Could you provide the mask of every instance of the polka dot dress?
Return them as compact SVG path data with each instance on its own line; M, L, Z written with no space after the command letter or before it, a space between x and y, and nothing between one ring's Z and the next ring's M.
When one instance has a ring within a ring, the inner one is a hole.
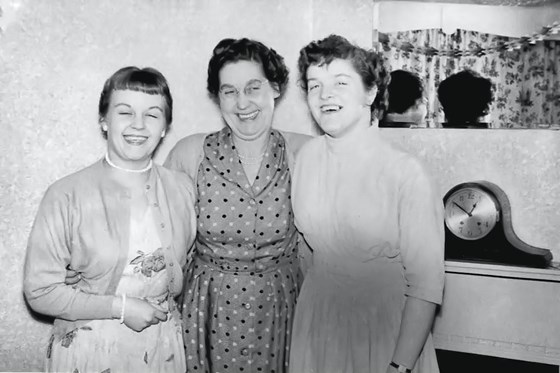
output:
M271 133L270 141L256 179L252 186L247 179L233 144L230 130L226 127L219 132L208 135L204 142L204 158L199 167L197 179L198 196L197 207L198 231L194 261L186 291L183 314L187 364L187 372L261 372L274 373L287 372L292 318L300 282L296 249L297 235L293 220L290 197L290 179L284 137L274 129Z

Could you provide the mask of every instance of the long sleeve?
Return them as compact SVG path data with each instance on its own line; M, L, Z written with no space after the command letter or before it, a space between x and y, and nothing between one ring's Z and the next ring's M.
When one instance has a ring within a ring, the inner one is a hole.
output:
M66 266L70 263L72 252L71 222L69 196L64 192L52 186L46 193L41 203L31 231L28 243L24 271L24 292L29 305L37 312L66 320L97 319L111 318L111 308L113 296L89 294L64 283L66 272Z
M417 160L410 162L402 173L406 179L401 187L399 202L399 244L403 259L407 284L406 296L407 295L439 304L442 302L444 279L444 242L443 209L441 198L437 196L436 190L423 167Z

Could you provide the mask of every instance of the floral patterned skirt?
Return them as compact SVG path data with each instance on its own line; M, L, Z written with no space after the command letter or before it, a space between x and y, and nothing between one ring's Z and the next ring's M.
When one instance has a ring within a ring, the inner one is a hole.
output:
M179 372L184 373L186 369L183 342L181 331L180 321L172 317L166 321L149 327L140 332L133 331L117 320L95 320L78 329L69 332L59 339L53 335L49 344L46 372L71 372L75 373L90 372Z
M94 320L77 329L72 330L61 337L51 337L47 353L46 371L51 372L71 372L75 373L88 372L178 372L182 373L186 372L185 355L180 317L176 312L167 312L168 320L148 327L140 332L136 332L117 320ZM117 289L115 293L145 299L166 313L170 308L168 304L167 270L157 233L154 229L153 220L148 210L146 214L131 220L131 233L128 259Z

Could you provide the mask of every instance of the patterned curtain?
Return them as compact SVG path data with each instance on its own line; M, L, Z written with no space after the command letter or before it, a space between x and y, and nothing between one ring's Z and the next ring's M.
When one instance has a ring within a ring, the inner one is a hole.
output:
M447 35L440 29L431 29L381 34L380 41L383 45L385 58L392 70L401 69L415 72L424 80L429 103L427 124L431 127L436 127L445 120L437 98L437 88L440 82L448 76L465 68L469 68L492 80L496 88L488 120L494 128L546 128L554 123L560 123L560 41L538 41L510 51L495 47L506 43L512 39L505 37L458 29L453 35ZM480 53L464 53L460 51L480 51Z

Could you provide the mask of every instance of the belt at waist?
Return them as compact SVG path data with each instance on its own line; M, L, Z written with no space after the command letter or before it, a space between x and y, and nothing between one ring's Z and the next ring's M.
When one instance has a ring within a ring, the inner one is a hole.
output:
M285 267L294 266L297 268L299 263L297 253L294 252L288 256L282 256L275 258L269 258L264 263L262 259L252 262L232 262L231 259L223 259L207 256L209 255L196 255L194 259L195 271L197 270L196 267L202 265L221 272L249 275L271 272Z

